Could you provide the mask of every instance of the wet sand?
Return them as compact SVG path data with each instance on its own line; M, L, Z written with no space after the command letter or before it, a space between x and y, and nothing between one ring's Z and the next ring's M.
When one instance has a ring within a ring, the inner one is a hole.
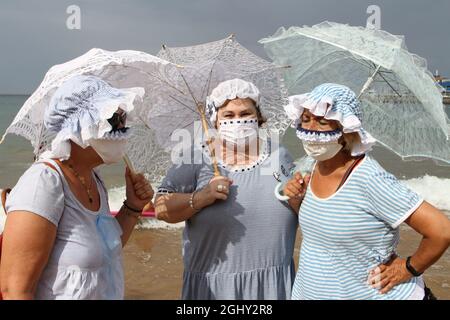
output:
M179 299L181 294L182 278L183 267L181 253L181 230L151 229L153 230L136 230L133 234L124 251L124 261L126 288L125 295L126 299ZM427 285L439 299L450 300L450 250L448 250L443 257L425 273L425 281ZM421 237L410 228L401 226L401 239L398 251L402 257L412 254L418 246ZM298 234L295 252L295 260L297 265L301 237Z

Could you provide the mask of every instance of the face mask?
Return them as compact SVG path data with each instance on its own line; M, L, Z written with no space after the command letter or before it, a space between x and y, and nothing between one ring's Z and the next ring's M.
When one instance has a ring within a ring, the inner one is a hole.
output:
M125 139L116 140L106 139L92 139L88 141L90 145L97 153L102 159L105 164L110 164L119 162L124 156L126 152L126 148L127 140Z
M249 144L253 142L257 139L258 135L258 122L257 118L245 119L247 118L237 118L239 119L227 120L220 120L218 132L222 139L227 141L227 143L231 143L236 145Z
M328 131L318 131L308 130L301 128L297 128L297 137L301 140L306 153L313 158L318 161L322 161L330 159L334 157L343 147L338 141L342 135L342 131L339 129Z
M307 154L313 158L318 161L322 161L327 160L332 158L340 151L343 146L336 141L327 143L318 143L320 144L302 141L304 149Z

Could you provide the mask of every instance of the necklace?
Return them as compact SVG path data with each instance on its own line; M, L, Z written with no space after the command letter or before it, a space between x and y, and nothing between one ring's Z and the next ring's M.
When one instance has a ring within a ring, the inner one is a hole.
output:
M68 166L80 182L84 187L87 193L89 200L90 203L93 203L93 198L91 194L91 189L92 185L92 183L90 187L89 187L86 185L84 177L80 176L76 170L75 170L71 164L68 164Z

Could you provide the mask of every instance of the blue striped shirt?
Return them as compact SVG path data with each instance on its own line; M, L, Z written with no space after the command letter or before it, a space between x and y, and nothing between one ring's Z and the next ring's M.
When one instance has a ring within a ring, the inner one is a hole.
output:
M309 186L299 212L299 221L303 236L299 265L292 293L292 299L408 299L416 287L417 277L395 287L385 295L379 294L378 290L372 288L367 284L368 272L380 264L387 261L395 251L399 238L398 226L419 207L423 200L415 193L399 182L395 177L384 170L374 159L366 155L337 192L327 198L319 198L313 194Z

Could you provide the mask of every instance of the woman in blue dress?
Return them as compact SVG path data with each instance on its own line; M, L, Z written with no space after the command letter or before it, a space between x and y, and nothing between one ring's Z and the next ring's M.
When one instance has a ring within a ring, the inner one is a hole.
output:
M299 207L299 222L303 237L298 270L293 288L292 299L429 299L433 297L430 291L424 284L421 274L441 257L450 244L450 221L446 216L401 183L391 174L385 171L368 153L376 140L362 128L361 106L355 94L347 87L335 84L322 84L309 93L291 97L289 105L285 108L288 115L295 123L297 134L307 154L316 160L310 178L305 180L307 191L303 198L300 194L302 183L299 172L282 189L292 205ZM395 253L399 239L399 225L405 222L424 237L414 255L404 259Z
M157 217L170 223L186 222L183 237L183 256L184 266L182 299L289 299L295 275L293 254L297 225L297 215L287 204L276 199L272 194L277 181L273 175L272 167L279 172L281 177L287 179L288 173L293 167L292 158L284 147L277 146L261 136L258 129L264 122L258 88L250 82L235 79L220 83L206 100L211 121L218 130L218 144L214 144L220 175L216 177L206 152L204 161L195 161L195 153L202 155L201 148L193 148L193 160L174 165L167 174L158 191L156 202Z

